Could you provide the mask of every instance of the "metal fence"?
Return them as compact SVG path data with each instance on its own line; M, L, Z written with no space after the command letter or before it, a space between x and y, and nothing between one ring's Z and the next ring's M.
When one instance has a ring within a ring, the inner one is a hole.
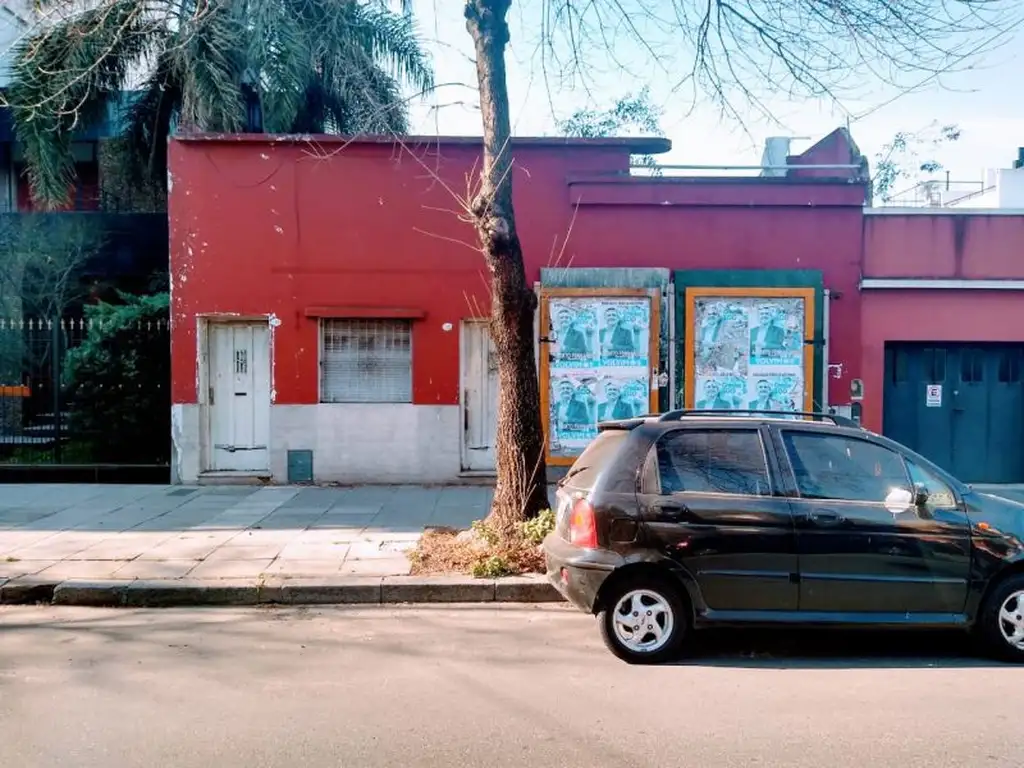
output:
M82 318L0 318L0 467L16 465L94 465L167 466L170 457L169 330L167 321L150 321L118 326L116 331L98 326L99 321ZM83 344L88 345L87 364L82 364Z

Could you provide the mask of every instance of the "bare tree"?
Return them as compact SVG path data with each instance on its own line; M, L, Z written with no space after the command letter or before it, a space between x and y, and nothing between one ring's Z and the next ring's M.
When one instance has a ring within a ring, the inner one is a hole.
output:
M5 254L0 268L0 298L6 319L30 318L43 319L59 318L71 304L87 295L88 289L81 279L87 263L102 249L103 236L93 219L78 215L38 213L4 217L0 222L0 249Z
M545 70L582 78L598 52L608 53L619 67L624 65L617 53L624 44L642 51L668 75L683 71L675 85L692 87L695 96L708 98L726 113L739 117L741 105L771 113L763 95L771 92L838 97L842 88L870 78L906 89L923 86L1005 40L1020 23L1022 10L1016 0L542 0L541 30ZM492 303L490 323L499 365L497 466L498 478L491 520L505 528L546 508L544 438L533 346L535 296L527 281L513 207L512 148L505 54L509 39L508 13L512 0L465 0L464 17L475 48L483 137L482 180L470 210L490 274ZM523 466L529 475L525 484L515 475ZM689 61L678 68L681 55Z

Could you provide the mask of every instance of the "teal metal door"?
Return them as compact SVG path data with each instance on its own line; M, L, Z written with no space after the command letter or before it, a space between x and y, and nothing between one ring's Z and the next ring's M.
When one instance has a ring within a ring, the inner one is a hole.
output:
M883 433L925 456L966 482L1013 483L1024 481L1024 383L1021 370L1024 363L1024 345L984 345L888 344L885 353L885 385L883 411Z

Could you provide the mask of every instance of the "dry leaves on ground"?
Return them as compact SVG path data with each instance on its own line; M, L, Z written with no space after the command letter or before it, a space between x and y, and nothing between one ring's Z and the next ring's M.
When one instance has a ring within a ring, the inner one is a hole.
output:
M468 532L447 528L428 529L410 555L413 575L460 573L472 575L479 578L494 578L511 575L544 572L544 558L540 546L544 536L554 528L554 515L548 509L536 518L523 524L522 529L509 536L500 536L485 522L478 520Z

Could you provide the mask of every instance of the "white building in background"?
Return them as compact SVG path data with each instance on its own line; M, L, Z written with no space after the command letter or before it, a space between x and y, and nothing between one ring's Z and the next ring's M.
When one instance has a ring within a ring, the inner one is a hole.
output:
M1024 147L1018 149L1018 157L1011 168L987 169L978 181L952 181L948 179L930 179L919 183L910 189L896 195L882 205L892 207L911 207L1000 210L1024 210Z
M985 172L983 188L978 192L947 197L942 207L954 207L960 209L1024 209L1024 166L1004 169L990 169ZM1021 150L1021 156L1016 163L1021 165L1024 160L1024 150Z
M24 34L30 27L34 15L31 0L1 0L0 5L0 87L6 86L9 78L9 62L11 49L20 36Z

